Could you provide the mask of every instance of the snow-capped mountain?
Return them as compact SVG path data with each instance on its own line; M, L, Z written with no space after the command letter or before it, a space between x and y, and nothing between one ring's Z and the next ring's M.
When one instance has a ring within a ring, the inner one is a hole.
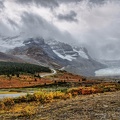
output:
M92 59L88 53L87 49L83 47L79 46L79 47L72 46L68 44L54 40L50 39L46 41L46 45L47 43L52 49L54 53L62 59L65 60L69 61L67 65L67 66L64 67L64 69L70 72L71 72L84 75L94 75L94 71L96 71L98 69L105 67L105 66L96 61Z
M25 60L32 61L37 60L39 64L42 64L54 67L60 68L64 67L64 69L70 72L76 73L79 74L91 76L95 74L94 73L95 71L104 67L106 67L105 66L98 62L94 60L90 57L86 48L82 47L75 47L70 45L66 43L65 43L50 39L48 40L44 40L44 38L40 37L36 37L38 38L31 38L24 40L23 45L24 46L17 47L9 51L10 54L18 56L23 59ZM36 65L36 62L35 63Z
M77 59L79 57L81 57L85 59L89 59L90 57L88 54L87 50L85 48L81 47L73 47L68 44L64 43L54 40L50 39L51 40L47 40L46 43L50 46L51 46L52 49L54 53L58 56L63 59L65 59L69 61L71 61Z

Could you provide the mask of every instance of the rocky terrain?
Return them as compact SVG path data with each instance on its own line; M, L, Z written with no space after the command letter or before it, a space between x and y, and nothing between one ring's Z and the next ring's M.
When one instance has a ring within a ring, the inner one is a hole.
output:
M120 91L117 92L107 93L105 93L92 95L84 96L80 96L70 100L57 102L55 103L50 104L46 106L41 106L39 107L39 111L38 115L33 119L36 120L101 120L119 120L120 118L120 100L119 102L120 96Z

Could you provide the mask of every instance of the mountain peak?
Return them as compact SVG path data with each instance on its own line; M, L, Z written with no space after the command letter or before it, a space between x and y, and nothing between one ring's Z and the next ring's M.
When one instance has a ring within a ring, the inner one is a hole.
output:
M41 45L45 44L44 39L41 37L38 37L34 38L28 38L25 42L24 40L23 44L28 45L32 44L33 45Z

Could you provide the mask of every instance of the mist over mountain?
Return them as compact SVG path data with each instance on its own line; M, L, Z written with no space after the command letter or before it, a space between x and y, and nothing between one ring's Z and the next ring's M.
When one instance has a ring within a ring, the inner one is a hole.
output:
M102 64L100 60L120 60L120 48L119 50L120 39L119 41L120 35L119 33L120 29L120 1L118 0L0 0L0 52L9 53L18 57L26 61L31 63L48 65L57 67L59 68L64 66L67 71L72 70L69 72L74 72L78 74L93 75L96 70L106 67L109 67L112 63L108 65L108 63L102 62ZM41 38L44 41L41 46L39 42L38 45L34 45L34 42L28 40L33 39L35 42L37 38ZM26 43L29 41L31 44ZM75 71L76 66L78 67Z
M7 51L8 54L16 57L16 56L23 60L29 63L46 66L53 68L55 68L69 71L70 72L86 76L93 76L95 75L95 71L102 68L105 68L106 66L96 61L90 57L86 48L80 46L78 47L62 42L60 42L54 39L45 39L42 37L39 37L35 38L31 38L25 39L24 43L23 41L23 46L16 47L13 49Z
M118 0L0 0L0 40L2 49L5 48L11 47L13 45L7 46L8 45L4 42L7 40L2 38L8 37L21 36L21 38L18 44L21 44L21 41L29 37L37 37L41 36L46 39L49 38L53 37L53 38L66 43L75 44L85 46L88 50L89 54L94 58L101 59L120 59L120 48L119 50L120 39L119 41L120 36L119 31L120 27L120 13L119 15L120 9L120 1ZM6 41L11 43L15 40L10 40Z

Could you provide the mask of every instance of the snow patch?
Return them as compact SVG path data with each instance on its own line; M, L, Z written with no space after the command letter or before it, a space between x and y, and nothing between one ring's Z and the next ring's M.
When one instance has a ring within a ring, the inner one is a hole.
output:
M66 55L65 56L61 55L61 54L54 50L53 51L54 53L61 58L64 59L71 61L74 59L76 59L76 58L69 55L64 54Z
M82 57L86 59L89 59L87 55L84 51L81 50L77 51L76 49L72 49L76 52Z

